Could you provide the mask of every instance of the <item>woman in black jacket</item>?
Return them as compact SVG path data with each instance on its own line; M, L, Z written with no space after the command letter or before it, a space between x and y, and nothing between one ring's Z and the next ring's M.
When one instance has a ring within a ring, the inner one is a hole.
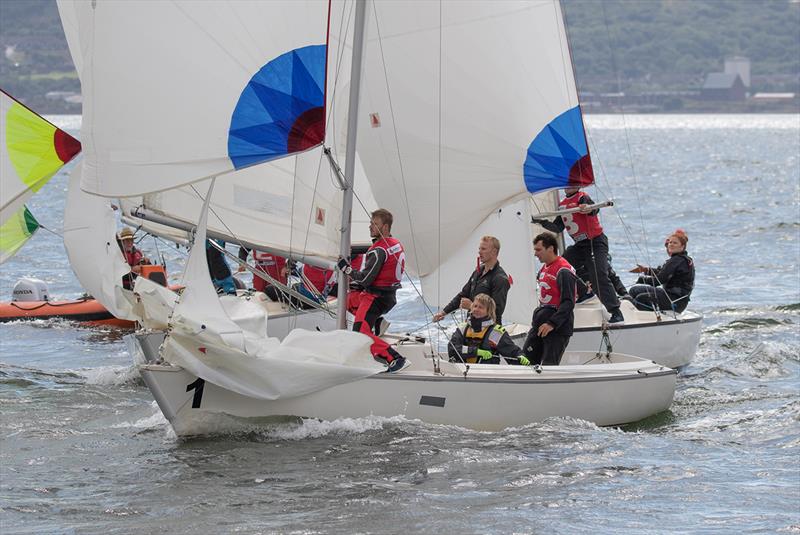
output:
M631 271L637 273L642 273L636 284L629 289L629 293L637 309L644 310L654 310L657 303L659 310L672 310L678 313L682 312L687 307L694 284L695 271L692 258L687 255L686 248L689 238L683 230L677 230L669 236L665 244L670 258L661 266L654 268L639 265Z

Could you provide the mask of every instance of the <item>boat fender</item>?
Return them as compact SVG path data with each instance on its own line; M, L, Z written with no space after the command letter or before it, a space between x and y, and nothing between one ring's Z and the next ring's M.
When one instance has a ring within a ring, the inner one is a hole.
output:
M12 292L12 302L22 302L49 301L49 292L46 283L41 280L33 278L21 278L15 285Z

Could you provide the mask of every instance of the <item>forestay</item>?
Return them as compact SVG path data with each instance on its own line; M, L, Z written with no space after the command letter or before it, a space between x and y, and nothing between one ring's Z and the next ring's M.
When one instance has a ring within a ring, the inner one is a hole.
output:
M469 1L419 2L410 10L406 2L389 0L375 3L368 24L368 38L359 129L359 152L378 204L394 213L393 234L405 242L408 268L422 277L429 275L461 249L483 221L501 207L534 193L573 184L591 183L591 170L564 26L557 0L473 2Z

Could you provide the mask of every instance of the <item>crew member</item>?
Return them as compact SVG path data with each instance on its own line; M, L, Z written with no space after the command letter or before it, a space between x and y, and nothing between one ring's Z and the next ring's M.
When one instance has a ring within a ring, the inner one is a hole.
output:
M371 352L375 358L384 360L388 365L388 372L400 370L405 363L405 359L385 341L373 333L377 319L393 308L396 303L396 290L400 287L404 270L405 258L403 246L399 241L391 236L393 217L389 210L379 209L371 213L370 234L373 239L373 244L367 251L362 270L353 271L346 259L339 259L338 268L350 276L355 287L348 294L348 310L355 316L353 330L370 336L373 341Z
M252 250L252 254L256 270L261 271L285 286L288 281L288 273L287 258L266 252L257 250ZM275 301L281 300L282 293L264 278L260 277L256 272L253 276L253 288L257 291L264 292L270 300ZM243 260L246 260L248 253L248 249L240 247L238 257ZM238 271L244 271L244 266L240 266Z
M549 233L541 233L534 238L534 253L542 265L537 277L539 290L539 305L533 313L532 327L523 346L524 355L534 364L558 365L573 332L575 298L577 277L573 268L566 259L558 255L558 243L556 237Z
M300 270L301 281L294 286L295 290L302 295L312 300L320 303L325 301L327 297L330 293L335 281L335 272L308 264L303 264ZM309 304L297 302L296 305L302 308L311 308Z
M472 302L469 316L466 322L461 324L451 338L448 347L449 361L455 362L494 364L500 363L500 356L505 357L507 363L529 365L530 361L522 355L522 351L512 340L503 326L497 323L495 313L496 307L492 298L485 294L477 294Z
M227 263L222 252L212 245L212 240L206 239L206 256L209 272L213 283L218 293L232 294L236 294L236 286L230 268ZM214 240L220 247L224 248L226 242L219 240Z
M572 266L585 266L592 287L610 314L609 323L622 323L624 320L616 290L609 278L608 251L608 240L599 221L598 214L600 210L588 208L593 202L589 196L577 187L565 188L565 197L559 204L559 210L579 208L578 212L565 214L551 221L533 218L533 222L552 232L559 233L566 230L575 242L567 248L563 256Z
M123 284L123 288L130 290L133 286L133 282L141 272L141 266L150 264L150 260L146 258L143 254L134 244L134 231L129 227L124 227L117 236L119 244L126 261L131 268L130 273L124 275L122 280Z
M480 241L478 250L479 264L471 274L467 282L462 289L442 310L433 315L433 321L441 321L445 315L458 309L470 310L472 302L475 296L481 293L489 295L496 303L497 322L502 324L502 317L506 304L507 296L510 286L510 279L499 263L498 258L500 247L500 241L494 236L483 236Z
M635 285L630 288L629 292L635 306L641 310L655 310L655 303L662 310L673 310L680 313L687 307L694 284L695 272L693 260L686 251L688 237L683 230L678 229L668 237L666 244L669 259L659 267L653 268L640 265L630 271L642 274Z

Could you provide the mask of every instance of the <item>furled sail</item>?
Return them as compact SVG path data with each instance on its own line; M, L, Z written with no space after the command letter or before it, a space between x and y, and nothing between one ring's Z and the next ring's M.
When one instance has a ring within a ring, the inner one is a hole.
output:
M369 352L370 338L351 331L336 331L324 333L295 330L283 342L267 337L266 311L252 301L228 296L219 297L211 282L205 255L206 223L209 205L205 203L194 238L195 243L187 263L183 281L186 287L173 310L170 333L161 353L168 362L179 365L205 380L246 396L274 400L305 394L379 373L385 369L371 357ZM213 183L201 193L205 199L213 187Z
M358 150L378 204L394 212L393 234L406 243L407 267L424 278L453 256L487 218L505 205L535 193L572 184L591 183L591 170L566 35L559 4L556 0L475 2L469 1L419 2L410 10L406 2L387 0L372 4L373 13L368 19L368 36L359 124Z
M63 165L71 160L81 149L80 143L70 135L50 123L17 101L5 92L0 91L0 225L4 224L9 218L23 214L24 202L49 181Z

